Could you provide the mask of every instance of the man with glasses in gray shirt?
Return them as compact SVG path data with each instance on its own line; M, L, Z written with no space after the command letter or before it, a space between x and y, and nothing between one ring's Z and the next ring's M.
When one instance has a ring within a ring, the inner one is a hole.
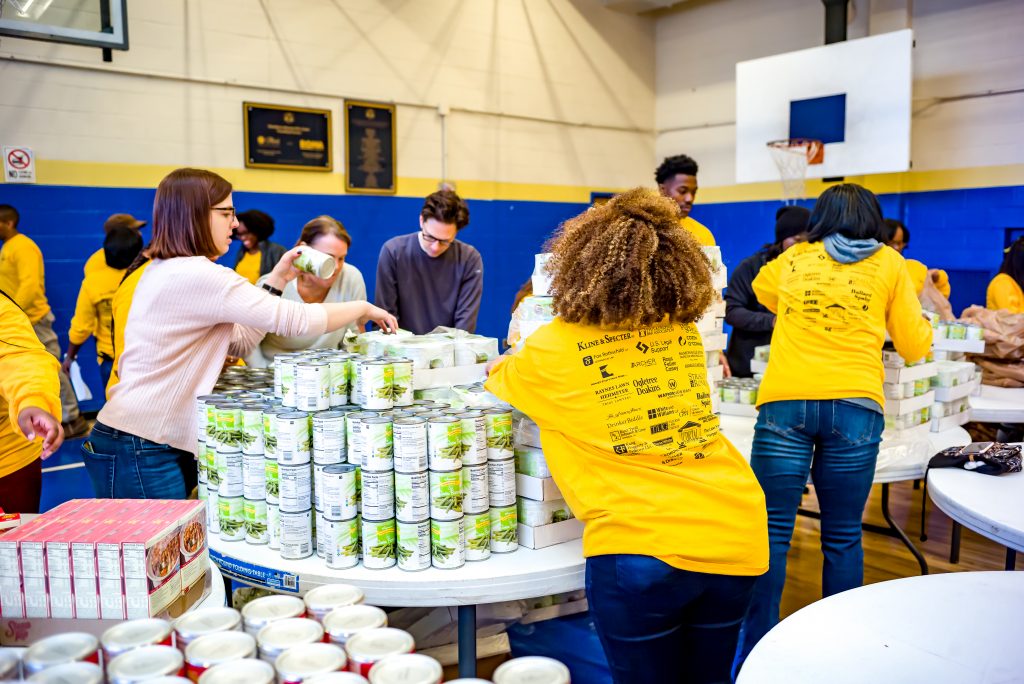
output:
M420 231L392 238L383 245L378 261L375 291L375 304L398 317L400 327L417 334L428 333L440 325L475 332L483 286L483 268L481 256L475 248L456 239L457 234L469 223L469 211L464 201L451 189L443 189L426 197L419 219Z

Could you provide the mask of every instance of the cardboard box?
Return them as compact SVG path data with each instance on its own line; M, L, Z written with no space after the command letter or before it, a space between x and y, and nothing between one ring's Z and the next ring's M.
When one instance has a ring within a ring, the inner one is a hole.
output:
M768 361L763 361L752 359L750 363L751 373L759 373L763 374L767 369L768 365Z
M558 488L555 484L553 478L539 478L517 473L516 477L517 495L538 501L545 501L563 498Z
M486 379L486 363L469 366L463 366L446 368L426 369L415 369L413 375L413 388L416 390L471 384L482 381Z
M935 361L910 367L898 368L884 368L884 381L888 383L904 383L932 377L937 375L938 370Z
M702 335L703 346L706 351L718 350L718 351L726 349L727 343L727 335L723 333L714 333L716 334Z
M724 367L720 365L707 368L707 377L709 385L713 385L714 383L721 382L724 377Z
M972 380L970 382L951 387L937 387L933 389L936 401L941 402L953 401L959 399L970 396L980 385L980 381Z
M884 414L892 416L901 415L914 412L930 406L935 402L935 392L931 390L922 395L906 399L886 399L884 409Z
M970 421L972 411L968 410L956 415L939 418L933 418L931 421L931 432L940 432L958 427L963 425Z
M519 544L527 548L534 549L544 548L568 541L581 538L583 533L584 523L576 518L555 523L536 527L530 527L522 524L518 525Z
M952 339L935 337L933 344L934 350L940 350L956 352L979 353L984 353L985 349L985 340L980 340Z
M726 402L721 402L720 405L720 415L726 415L757 418L758 410L756 406L751 404L745 404Z

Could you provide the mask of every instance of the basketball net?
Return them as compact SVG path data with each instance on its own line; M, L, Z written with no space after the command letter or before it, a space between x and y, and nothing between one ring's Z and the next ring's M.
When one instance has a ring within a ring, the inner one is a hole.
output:
M784 139L768 142L767 145L781 177L784 200L786 204L792 204L806 196L805 184L807 167L812 163L821 163L823 156L823 146L820 140L804 139Z

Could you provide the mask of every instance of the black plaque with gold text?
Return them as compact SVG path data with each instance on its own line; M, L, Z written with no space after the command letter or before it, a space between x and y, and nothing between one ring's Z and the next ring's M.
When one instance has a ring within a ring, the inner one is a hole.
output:
M345 120L345 166L346 192L372 194L395 194L397 190L396 165L396 122L394 105L360 101L346 100L344 104Z
M304 108L243 102L243 113L245 133L245 167L253 168L332 171L332 127L330 110Z

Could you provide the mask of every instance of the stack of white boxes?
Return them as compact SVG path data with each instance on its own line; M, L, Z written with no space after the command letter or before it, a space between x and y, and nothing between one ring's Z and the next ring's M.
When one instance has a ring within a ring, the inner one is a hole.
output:
M932 389L932 379L937 375L938 369L930 352L926 358L910 364L896 352L891 350L883 350L882 355L884 370L884 378L883 389L885 397L885 405L884 410L886 431L897 439L925 439L931 428L931 418L932 406L935 400L935 393Z
M582 537L583 523L574 517L552 478L540 446L539 429L535 423L525 416L516 422L515 432L516 436L515 445L519 544L528 548L539 549Z
M970 420L969 396L976 394L980 391L981 373L976 365L966 360L966 353L983 353L985 346L984 339L951 339L941 336L937 330L932 352L936 360L937 372L931 381L936 400L932 407L932 417L931 430L936 433L965 424Z
M707 376L709 386L713 389L716 383L722 380L724 371L720 361L721 352L727 347L727 337L723 330L725 311L723 291L727 285L727 270L722 260L720 246L704 246L704 251L711 263L714 294L712 304L696 324L701 335L704 348L707 355ZM712 408L715 413L719 412L719 400L716 392L712 391Z

